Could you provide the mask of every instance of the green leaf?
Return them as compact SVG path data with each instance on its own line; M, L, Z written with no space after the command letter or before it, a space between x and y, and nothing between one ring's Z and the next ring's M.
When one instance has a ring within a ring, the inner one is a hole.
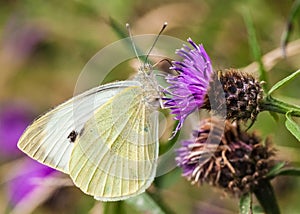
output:
M285 166L285 162L280 162L278 163L271 169L267 175L268 178L273 178L280 173L280 170Z
M262 61L262 57L261 50L256 37L256 34L254 25L249 11L245 11L243 15L245 24L246 24L248 34L248 38L249 44L251 48L253 57L257 62L259 66L259 77L260 81L264 81L266 83L262 85L262 86L265 91L269 88L268 87L267 82L268 84L267 78L267 74Z
M296 137L297 140L300 141L300 128L296 122L292 120L292 116L291 118L292 111L290 111L286 113L286 119L285 124L286 128L291 132L289 133L292 133L294 137Z
M276 90L285 84L293 79L300 73L300 69L298 70L287 77L283 79L278 82L269 90L268 95L269 96Z
M285 169L281 169L276 172L276 174L273 174L273 177L278 176L300 176L300 168L283 168ZM269 175L268 176L269 178Z
M124 38L128 37L128 33L125 27L125 25L123 26L115 20L114 19L110 17L109 22L110 25L114 31L121 39Z
M296 0L292 6L291 10L289 14L285 28L285 29L282 34L281 39L281 45L284 57L285 55L286 57L285 49L290 37L291 33L293 29L293 22L298 20L296 18L300 10L300 0Z
M278 114L277 114L274 112L270 112L272 111L269 112L271 116L274 120L276 122L280 121L279 120L279 118Z
M165 213L159 205L154 201L150 195L146 193L143 193L135 197L125 200L125 204L126 203L132 206L137 210L144 213L155 214L163 214Z
M246 193L248 194L243 195L240 200L239 206L239 210L240 214L248 214L252 213L252 200L251 193Z

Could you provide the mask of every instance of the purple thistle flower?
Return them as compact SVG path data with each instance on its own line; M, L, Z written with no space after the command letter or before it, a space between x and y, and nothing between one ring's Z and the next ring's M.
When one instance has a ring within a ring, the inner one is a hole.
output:
M210 81L213 71L210 59L205 50L203 45L197 45L189 38L187 41L192 45L193 49L186 45L182 48L176 51L176 53L183 58L183 62L177 61L173 62L173 66L170 68L180 73L176 76L170 75L166 77L167 82L172 85L165 90L166 95L164 104L167 108L171 109L171 113L175 115L174 119L180 121L174 132L173 137L182 126L184 121L187 117L190 114L198 108L199 108L203 105L205 96L206 96Z
M11 180L8 184L8 193L10 200L11 205L15 205L26 199L28 197L38 188L40 184L39 179L40 181L43 179L51 175L52 175L52 173L56 171L56 170L41 164L36 161L26 157L22 165L17 166L19 167L16 177Z
M210 59L202 45L196 45L189 37L188 41L193 48L186 45L176 53L182 57L183 61L178 61L172 62L172 69L178 72L178 75L168 75L165 80L171 85L164 90L165 96L163 99L165 107L171 109L171 114L175 115L174 119L179 121L171 139L175 135L182 126L185 119L193 112L198 109L205 109L211 111L221 117L231 120L241 120L246 121L251 118L253 122L261 110L260 103L263 97L263 91L260 82L255 79L252 75L241 72L235 69L226 69L223 73L222 71L214 72L212 68Z
M17 147L18 140L23 132L29 124L33 117L32 111L28 107L21 103L11 103L6 105L2 105L0 109L0 153L2 157L11 157L22 153L20 151Z
M17 147L18 140L23 132L32 120L33 116L33 112L29 106L21 102L12 102L1 106L0 111L0 152L1 158L14 158L23 154ZM15 205L24 199L32 193L38 186L37 179L42 179L46 177L56 170L41 164L27 157L25 157L21 164L17 166L17 169L13 168L7 174L13 174L11 179L8 184L8 194L11 204Z

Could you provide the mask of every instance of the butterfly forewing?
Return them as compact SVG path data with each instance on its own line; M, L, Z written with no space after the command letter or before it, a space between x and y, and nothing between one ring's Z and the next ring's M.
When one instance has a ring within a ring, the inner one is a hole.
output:
M33 122L33 124L28 127L21 137L17 146L31 157L49 166L57 169L66 173L69 173L69 162L74 145L74 141L75 141L79 132L87 121L91 118L95 111L97 109L125 88L137 85L139 84L135 81L126 81L122 82L118 82L105 85L94 88L74 97L50 111Z
M157 130L158 122L154 110L148 107L144 99L143 89L139 86L133 86L125 89L110 99L95 112L93 117L87 121L83 128L77 137L70 161L70 174L75 184L82 189L85 193L95 196L97 200L112 201L124 199L142 192L150 185L154 178L158 153L158 135Z

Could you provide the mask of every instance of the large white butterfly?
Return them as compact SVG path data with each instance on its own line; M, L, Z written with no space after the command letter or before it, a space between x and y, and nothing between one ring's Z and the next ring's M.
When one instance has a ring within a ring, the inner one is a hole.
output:
M94 196L96 200L109 201L123 200L143 192L149 187L155 177L158 154L158 119L155 113L159 105L160 95L157 83L150 65L144 64L139 70L134 79L129 81L121 81L99 86L74 97L58 106L33 122L25 131L19 140L18 147L29 156L40 162L70 175L75 185L87 194Z

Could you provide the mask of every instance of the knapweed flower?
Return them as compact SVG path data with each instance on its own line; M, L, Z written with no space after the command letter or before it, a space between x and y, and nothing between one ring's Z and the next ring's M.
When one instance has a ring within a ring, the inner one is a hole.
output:
M22 102L16 101L1 105L0 112L0 159L5 159L5 161L10 158L14 158L19 157L23 154L17 147L17 143L19 138L23 132L33 119L34 115L32 109L27 105ZM7 188L9 200L11 205L15 206L20 202L24 200L33 193L35 189L39 186L38 180L45 178L51 174L57 170L55 170L37 162L33 160L28 157L24 157L23 161L15 168L11 168L10 171L6 172L7 176L10 178L7 184Z
M183 62L177 61L173 61L173 66L169 69L172 69L178 72L178 76L172 76L170 75L166 77L167 82L171 85L165 91L166 94L172 97L167 96L163 98L165 100L164 104L166 107L171 109L171 113L175 115L175 119L179 121L178 127L175 132L179 130L182 126L184 121L188 115L204 104L205 97L207 92L213 71L210 59L202 45L196 45L189 37L188 41L193 47L193 49L186 45L182 48L176 51L177 54L183 58Z
M233 69L226 70L223 72L219 71L217 72L213 71L210 59L202 45L196 45L189 37L188 42L192 45L193 49L186 45L178 51L177 49L177 54L184 60L180 61L176 61L172 62L173 66L170 68L178 72L178 75L168 75L165 80L171 85L165 89L164 106L170 109L171 113L175 115L174 119L180 121L175 131L175 133L181 128L183 123L187 116L197 109L203 108L204 109L212 110L216 113L226 112L226 119L240 120L255 119L260 110L259 103L262 98L262 90L261 85L254 77L249 74L245 74ZM226 109L226 111L222 111L222 109Z
M16 205L31 198L32 194L34 194L35 190L42 185L42 181L52 175L57 171L40 163L36 161L29 158L25 157L24 161L18 166L18 171L15 176L9 181L7 189L11 205L15 206Z
M265 179L266 175L274 165L275 161L271 158L274 156L275 150L271 148L269 142L263 145L259 137L255 134L250 134L239 129L239 126L226 121L224 132L222 136L222 128L218 122L212 119L207 119L202 121L199 130L193 133L193 139L182 141L182 147L177 150L177 155L176 159L177 165L183 169L182 175L193 184L198 184L207 183L211 185L219 187L237 196L240 196L255 189L261 179ZM211 144L209 138L210 133L217 136L212 136L212 138L220 136L220 144Z
M33 116L32 112L28 106L23 103L19 102L13 102L1 105L0 110L0 151L1 157L12 157L22 153L20 151L17 147L17 143L19 138L23 132L32 120Z

